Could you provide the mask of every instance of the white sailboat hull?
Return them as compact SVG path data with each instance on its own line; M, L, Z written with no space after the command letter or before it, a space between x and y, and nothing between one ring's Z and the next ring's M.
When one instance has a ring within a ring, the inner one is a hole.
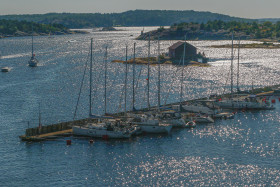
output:
M168 119L162 120L162 123L166 124L170 124L174 127L185 127L186 123L184 119L182 118L178 118L180 119Z
M37 67L38 65L38 60L37 59L33 57L33 58L30 59L28 63L30 67Z
M188 105L184 105L182 106L184 110L191 112L199 113L210 114L208 115L214 114L214 111L207 107L203 106Z
M227 100L225 101L220 101L215 103L218 107L222 108L244 109L272 109L273 107L264 103L258 102L242 101Z
M143 132L150 133L167 133L169 134L172 128L172 126L170 125L165 126L157 125L151 125L139 124L139 126Z
M139 127L141 128L142 132L149 133L170 133L171 129L172 129L172 125L168 124L159 124L159 121L157 120L146 120L148 121L138 122L133 123L135 124Z
M87 136L97 138L103 138L105 137L109 139L112 138L116 139L129 138L131 137L131 133L119 131L111 131L104 129L94 129L86 127L73 126L72 129L73 129L73 133L74 135Z

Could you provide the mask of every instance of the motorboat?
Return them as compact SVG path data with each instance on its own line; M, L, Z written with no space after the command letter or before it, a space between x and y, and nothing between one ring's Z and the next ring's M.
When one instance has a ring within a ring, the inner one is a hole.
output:
M1 70L1 72L8 72L12 69L9 67L2 67Z

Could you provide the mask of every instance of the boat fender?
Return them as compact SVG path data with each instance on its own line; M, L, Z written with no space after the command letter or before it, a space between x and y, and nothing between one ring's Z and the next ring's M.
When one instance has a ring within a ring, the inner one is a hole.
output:
M109 136L107 135L103 135L102 138L104 140L108 140L109 138Z

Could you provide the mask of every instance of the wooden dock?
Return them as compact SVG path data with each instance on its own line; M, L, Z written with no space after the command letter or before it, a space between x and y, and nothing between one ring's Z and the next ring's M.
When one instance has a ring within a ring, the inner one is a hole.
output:
M71 135L72 135L72 129L69 129L65 130L59 131L48 133L32 136L28 136L24 135L19 137L24 141L44 141L44 140L57 138L59 136L65 136L66 134Z
M85 118L87 119L83 119L74 121L65 122L38 127L26 129L25 135L19 136L19 138L23 141L42 141L52 139L63 136L70 135L72 134L72 127L76 125L80 125L82 126L87 124L88 123L92 122L96 122L96 119ZM260 97L271 96L280 96L280 85L276 85L268 87L255 89L254 90L250 92ZM161 106L167 108L173 107L171 106L173 105L178 105L181 103L170 103L172 104L168 104ZM208 98L199 98L201 99L196 99L188 101L186 101L183 103L190 102L195 102L203 100L205 100ZM111 114L114 116L120 116L124 114L122 111L121 113ZM225 97L229 96L229 94L224 94L217 97ZM143 109L137 111L149 111L147 107ZM150 110L155 110L158 108L156 107L151 107ZM132 112L134 111L130 111L128 112Z

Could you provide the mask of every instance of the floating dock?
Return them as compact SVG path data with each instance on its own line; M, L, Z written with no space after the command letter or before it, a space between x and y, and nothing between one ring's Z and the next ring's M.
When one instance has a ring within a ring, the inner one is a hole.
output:
M96 122L97 120L98 119L85 118L87 119L76 120L74 121L64 122L56 124L47 125L40 127L30 128L26 129L25 135L19 136L19 138L23 141L42 141L54 139L58 137L64 136L68 136L72 135L72 127L75 126L82 126L87 124L88 123ZM250 93L262 97L276 96L280 96L280 85L275 85L267 87L263 88L253 89ZM177 103L173 103L164 105L161 107L165 108L172 107L172 105L177 105L181 104L178 101ZM196 99L183 102L193 102L205 100L208 98L199 98L201 99ZM114 116L120 116L124 114L123 112L119 113L111 114ZM223 94L225 95L220 95L216 97L227 97L231 94ZM156 110L158 108L156 107L152 107L151 106L150 111ZM137 111L149 111L147 107L143 109ZM132 113L134 112L132 111L128 111ZM247 98L250 95L248 94Z

